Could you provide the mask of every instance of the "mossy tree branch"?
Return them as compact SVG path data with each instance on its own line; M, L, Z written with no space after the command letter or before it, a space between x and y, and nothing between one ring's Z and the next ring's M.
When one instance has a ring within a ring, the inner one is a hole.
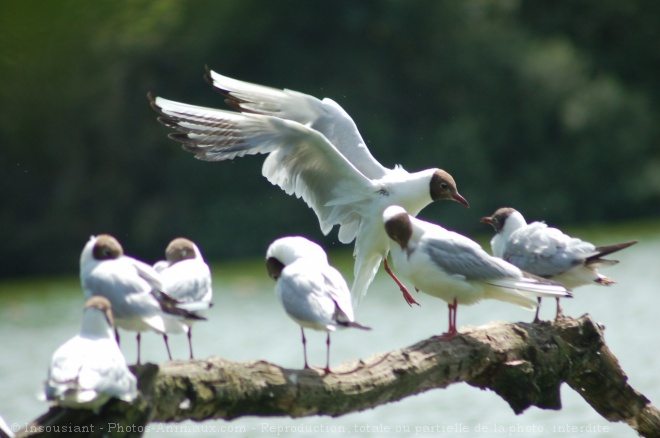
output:
M557 322L498 324L466 329L449 341L433 337L406 348L376 355L364 361L344 363L327 376L320 370L291 370L263 361L240 363L214 358L203 361L171 361L158 366L150 364L133 368L140 381L141 397L131 404L112 400L97 416L90 412L53 408L32 423L20 436L38 436L57 425L70 427L96 425L95 430L103 434L111 427L122 436L139 436L149 422L176 422L187 420L233 419L243 416L284 416L297 417L317 415L338 416L375 407L426 391L459 382L494 391L518 414L531 406L547 409L561 409L560 386L564 381L582 396L601 416L612 422L624 421L644 437L660 436L660 413L644 396L628 385L626 376L604 341L602 328L587 315L577 319L566 318Z

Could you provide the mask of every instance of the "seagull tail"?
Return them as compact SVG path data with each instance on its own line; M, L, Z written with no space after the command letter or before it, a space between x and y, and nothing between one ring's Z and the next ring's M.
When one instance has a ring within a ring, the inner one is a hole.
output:
M185 304L171 297L162 291L154 290L153 292L159 303L163 312L169 315L190 320L206 320L208 319L198 314L194 311L184 309Z
M530 295L537 297L570 298L573 297L569 289L559 283L538 277L528 273L523 273L523 278L508 278L489 281L487 283L501 288L510 289L514 289L527 296Z
M351 290L351 294L353 298L354 306L357 307L361 300L366 296L369 286L373 280L379 268L382 258L377 255L366 260L362 260L358 257L355 262L355 268L354 272L355 278Z
M595 267L600 266L610 266L619 262L615 260L607 260L602 258L602 257L627 248L639 242L635 240L631 241L597 247L594 251L595 253L586 259L586 265Z
M372 328L361 324L354 321L338 321L338 324L344 327L357 328L357 329L366 330L372 330Z
M538 306L537 300L530 298L532 297L527 296L515 289L505 288L500 286L490 285L486 289L486 297L518 305L519 306L528 310L535 310Z

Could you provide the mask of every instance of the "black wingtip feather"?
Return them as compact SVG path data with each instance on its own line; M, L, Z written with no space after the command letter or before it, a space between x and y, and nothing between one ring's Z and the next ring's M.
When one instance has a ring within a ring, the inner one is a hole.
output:
M178 307L177 306L181 304L181 302L171 297L165 293L159 290L155 290L155 295L163 311L168 314L181 317L188 319L195 320L206 320L208 319L195 313Z
M634 241L623 242L615 244L609 245L600 246L595 248L596 254L591 256L586 259L587 262L596 260L613 253L627 248L639 242L636 240L632 240Z

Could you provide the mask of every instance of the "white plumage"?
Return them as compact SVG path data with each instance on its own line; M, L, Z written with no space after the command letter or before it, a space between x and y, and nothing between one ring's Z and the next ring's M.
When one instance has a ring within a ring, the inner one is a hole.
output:
M97 413L110 398L114 397L127 402L133 401L137 396L137 380L130 371L115 339L112 328L112 315L110 302L104 297L92 296L86 303L80 333L58 348L53 355L45 388L45 397L56 405L71 408L93 409Z
M182 238L176 238L169 243L165 251L166 259L154 264L154 269L160 274L165 293L177 301L178 307L189 311L198 316L212 305L211 301L213 295L211 273L209 267L204 260L198 246L188 239ZM187 329L190 358L194 358L191 338L192 324L199 319L184 319Z
M329 265L327 256L320 246L302 237L294 236L277 239L269 246L266 256L266 262L269 275L276 280L275 291L288 316L301 326L304 354L305 368L308 368L304 327L327 332L327 354L325 371L330 372L329 364L330 332L339 328L352 327L363 329L370 329L355 322L349 289L342 275L333 267Z
M233 79L208 71L208 80L227 97L227 102L241 113L189 105L151 96L152 107L162 114L161 123L180 131L169 136L183 143L184 149L195 154L196 158L207 161L219 161L252 154L268 154L261 172L273 184L280 186L285 192L302 198L316 213L322 232L327 235L334 225L339 225L338 239L345 244L355 240L355 257L353 295L357 302L365 295L383 259L387 270L399 284L409 304L416 302L389 270L386 259L388 248L387 239L380 222L382 213L387 206L397 204L403 206L413 216L434 200L454 200L469 205L458 192L452 176L440 169L429 169L410 174L398 165L393 169L385 168L373 158L350 116L335 102L327 98L322 100L299 92L270 88Z
M137 332L138 348L138 364L140 360L140 333L144 331L153 331L162 335L169 333L181 333L186 331L185 318L203 319L184 309L178 308L176 302L169 300L163 293L164 287L159 274L150 266L133 258L124 255L123 249L117 240L109 235L103 234L98 236L92 236L83 249L80 262L80 275L85 298L97 295L106 297L112 305L116 326L125 330ZM166 340L166 346L171 360L171 355Z
M558 282L571 289L588 284L610 285L616 282L598 273L597 268L615 264L619 261L603 259L604 256L631 246L638 242L634 241L598 247L590 243L568 235L556 228L548 227L544 222L533 222L528 224L521 213L512 208L506 207L498 209L492 216L482 218L481 221L492 225L496 232L490 243L494 255L507 261L529 273ZM562 314L558 299L557 304L557 318ZM534 320L538 320L538 310Z
M490 256L477 243L462 235L445 229L438 225L417 219L406 213L404 209L398 206L393 206L386 209L383 216L386 231L391 240L391 249L392 261L398 273L412 282L417 289L425 293L442 299L448 303L450 318L448 335L456 334L456 309L458 304L470 305L484 299L493 299L513 303L528 309L535 309L538 303L530 296L570 296L569 292L561 285L533 277L501 259Z

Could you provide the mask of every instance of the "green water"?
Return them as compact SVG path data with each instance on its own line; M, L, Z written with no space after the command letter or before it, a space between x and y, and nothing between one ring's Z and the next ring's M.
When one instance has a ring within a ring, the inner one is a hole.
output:
M562 411L542 411L534 407L517 417L496 394L460 384L442 390L432 391L375 409L338 418L317 417L301 419L275 418L244 418L229 422L186 423L175 425L176 431L156 430L147 436L209 436L209 432L222 432L241 437L342 435L369 436L451 436L450 428L465 430L464 436L544 436L555 434L574 437L581 426L592 437L636 437L628 426L606 422L568 387L562 388ZM641 243L617 255L621 263L603 272L620 283L610 287L589 286L578 289L573 300L565 300L564 308L567 315L578 316L588 312L606 327L606 340L628 375L631 384L658 405L660 401L660 329L657 314L660 302L660 221L597 228L566 230L599 245L638 238ZM36 395L42 384L53 351L79 330L82 296L77 278L54 278L0 283L0 331L3 340L0 361L1 385L0 413L9 424L23 425L45 411L48 404L37 400ZM286 367L302 367L302 352L298 327L285 316L274 296L272 282L267 276L261 260L214 264L214 306L208 313L209 321L195 325L193 341L197 357L219 356L236 361L264 359ZM445 330L447 313L444 302L422 294L416 297L423 306L409 309L393 282L381 272L356 312L358 321L375 328L370 332L347 330L333 334L331 363L335 366L345 360L368 357L379 352L404 347ZM480 325L496 320L513 321L533 319L532 313L497 302L483 302L473 306L459 308L458 326ZM162 362L167 358L162 339L152 333L143 336L143 361ZM307 339L311 364L322 365L325 357L325 335L311 332ZM331 252L330 258L350 280L352 267L349 251ZM122 348L130 364L135 361L135 343L131 334L123 333ZM175 359L186 359L187 347L184 337L174 337L171 343ZM542 318L553 317L554 305L542 310ZM486 245L490 236L483 235L479 242ZM202 425L203 430L191 431Z

